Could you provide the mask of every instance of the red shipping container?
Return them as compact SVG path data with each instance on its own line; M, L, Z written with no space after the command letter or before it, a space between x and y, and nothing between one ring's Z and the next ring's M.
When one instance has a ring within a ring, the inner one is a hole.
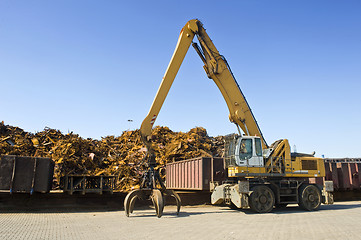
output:
M221 181L225 179L225 171L224 167L223 158L216 158L202 157L170 163L166 165L166 186L168 189L185 190L210 190L211 184L209 184L213 181Z

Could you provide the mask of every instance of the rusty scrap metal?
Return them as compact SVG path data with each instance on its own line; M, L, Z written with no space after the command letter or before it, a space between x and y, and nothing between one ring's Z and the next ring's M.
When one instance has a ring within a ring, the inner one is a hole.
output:
M61 177L70 174L77 174L115 176L115 189L118 190L128 191L140 188L142 179L141 174L146 168L146 164L143 160L147 153L147 151L141 140L139 130L129 131L125 131L119 136L109 136L103 137L99 140L89 138L85 139L72 132L65 134L58 130L46 127L43 131L35 133L27 132L18 127L10 126L0 122L0 154L42 157L51 157L55 162L53 188L57 189L61 188ZM158 165L158 169L161 177L164 178L165 164L171 162L198 157L223 157L223 137L209 137L205 129L200 127L196 127L185 133L181 132L173 132L167 127L158 127L153 128L152 138L153 137L152 143L155 151L155 159ZM7 142L11 141L13 145Z

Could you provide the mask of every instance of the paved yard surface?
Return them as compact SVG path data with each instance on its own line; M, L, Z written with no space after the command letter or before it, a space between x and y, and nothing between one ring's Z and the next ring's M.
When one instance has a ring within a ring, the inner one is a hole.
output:
M305 212L293 206L283 210L276 210L272 213L266 214L254 214L248 211L232 210L226 207L208 206L183 207L179 216L175 216L175 206L167 206L163 217L159 219L155 217L153 209L146 209L136 210L128 219L122 211L101 211L91 212L72 210L66 212L62 211L30 212L3 211L0 215L0 239L84 239L88 240L96 239L188 239L280 239L361 239L361 201L340 202L330 206L321 206L321 210L314 212Z

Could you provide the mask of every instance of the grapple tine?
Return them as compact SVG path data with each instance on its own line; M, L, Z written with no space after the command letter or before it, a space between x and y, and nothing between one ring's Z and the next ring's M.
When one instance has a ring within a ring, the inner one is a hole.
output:
M175 198L177 206L177 214L178 216L180 211L181 205L181 200L178 194L172 190L168 190L167 189L166 194L171 196Z
M153 203L156 210L157 217L159 218L161 217L163 212L164 206L163 196L160 190L156 189L153 189L152 191L151 198Z
M155 208L157 216L159 217L157 218L161 217L159 215L159 206L156 201L154 197L151 197L152 202Z
M124 208L126 216L129 217L129 214L133 212L135 201L137 198L141 198L142 196L142 190L138 189L139 190L134 190L127 194L127 195L124 201Z
M138 196L134 196L130 201L129 208L129 212L132 213L133 213L134 208L135 204L137 198L140 198Z
M180 211L181 205L181 200L178 194L176 193L172 190L172 196L176 199L177 207L177 214L178 216Z

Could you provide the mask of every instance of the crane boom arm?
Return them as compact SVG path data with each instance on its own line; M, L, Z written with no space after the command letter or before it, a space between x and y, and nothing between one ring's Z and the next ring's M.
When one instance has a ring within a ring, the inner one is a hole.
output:
M150 109L147 115L143 121L140 129L143 142L144 142L151 154L153 153L152 151L150 139L153 125L163 104L168 93L171 87L181 65L193 39L195 34L198 30L197 24L193 21L189 21L184 27L181 32L178 40L177 45L170 62L164 75L160 86L154 99Z
M152 127L168 93L178 71L189 48L193 40L194 36L197 36L201 48L195 43L192 44L204 63L204 68L208 77L213 80L221 92L230 112L229 119L243 130L246 135L254 136L256 135L260 137L262 141L263 148L267 148L268 146L248 104L232 73L228 64L224 57L219 53L203 27L202 23L198 20L194 19L187 22L180 34L177 45L159 88L148 114L143 121L140 129L143 140L151 154L153 153L150 140Z

